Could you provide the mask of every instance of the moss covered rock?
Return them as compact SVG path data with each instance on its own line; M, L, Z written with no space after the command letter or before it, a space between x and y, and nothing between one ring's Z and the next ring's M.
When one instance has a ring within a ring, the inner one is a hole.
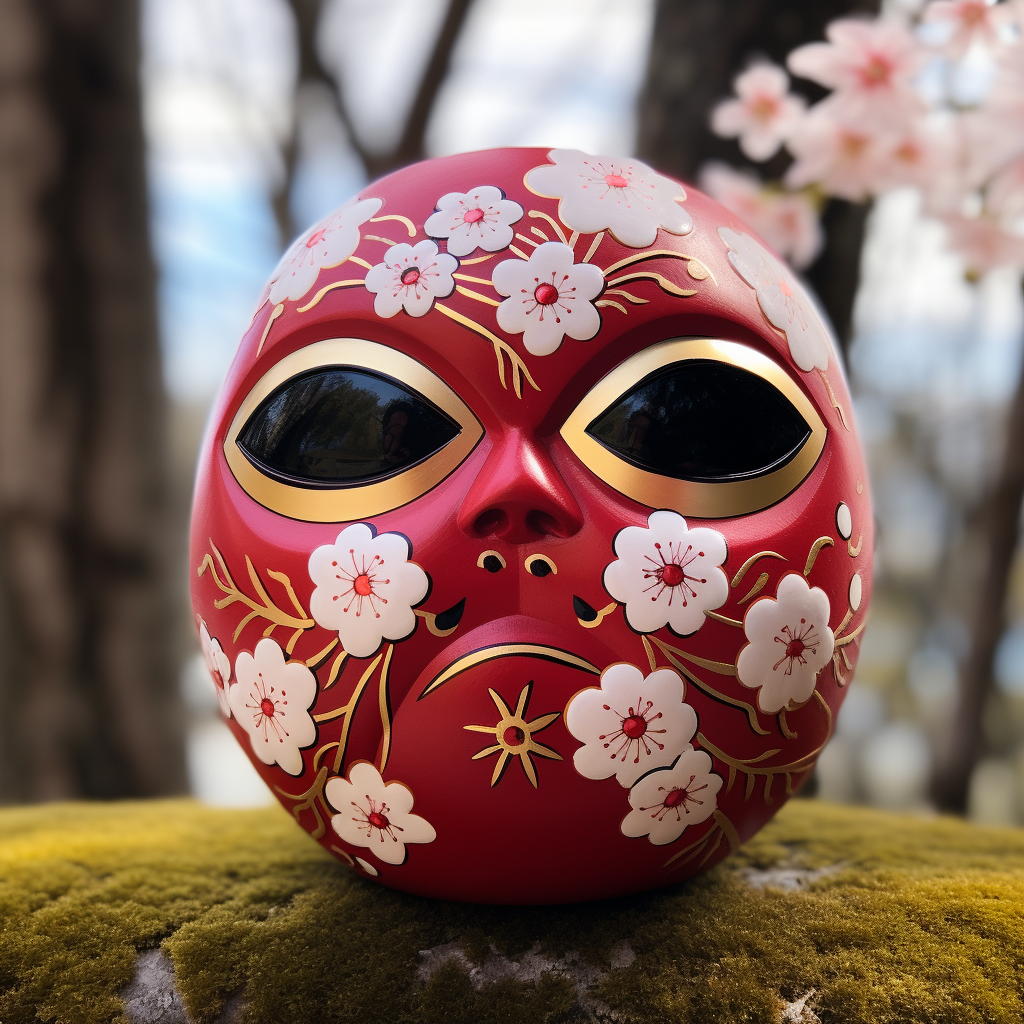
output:
M1024 831L974 828L954 820L920 820L794 800L738 855L696 880L642 896L600 903L550 908L484 907L434 902L393 892L356 877L331 859L278 808L253 811L212 810L186 800L108 805L55 805L0 811L0 1022L250 1021L270 1024L620 1020L626 1022L926 1022L1019 1024L1024 1018Z

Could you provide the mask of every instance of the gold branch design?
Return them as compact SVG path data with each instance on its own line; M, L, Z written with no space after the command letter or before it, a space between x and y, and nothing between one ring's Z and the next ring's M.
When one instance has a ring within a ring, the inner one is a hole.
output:
M402 223L405 227L410 238L416 237L417 229L411 220L404 216L396 214L389 214L370 218L370 223L377 223L389 221L396 221Z
M326 823L324 815L317 805L317 800L323 807L329 821L330 813L327 807L324 795L324 788L328 775L328 766L321 766L318 771L311 786L304 792L297 794L293 794L275 785L274 790L283 797L296 801L291 810L296 821L301 825L300 816L303 812L311 811L317 823L315 830L310 833L313 839L320 839L326 832Z
M721 844L723 837L728 841L731 852L735 852L741 846L737 831L732 823L721 810L716 809L713 813L713 826L700 838L672 855L663 866L667 868L674 863L681 866L691 860L703 850L705 854L698 863L698 867L703 866ZM713 840L710 846L706 845Z
M568 240L560 224L548 214L541 211L531 210L528 215L532 218L545 220L549 224L556 235L563 244L569 244Z
M752 704L721 692L700 678L685 664L684 660L724 675L735 676L735 666L729 663L715 662L689 655L652 635L648 639L653 642L675 668L679 671L700 690L712 699L744 711L747 716L750 727L757 735L767 736L771 733L760 725L756 709Z
M317 292L312 300L305 305L296 309L296 313L304 313L315 306L330 292L335 289L351 287L365 284L364 279L348 279L330 283L322 288Z
M807 578L812 570L819 554L823 548L830 546L834 546L834 541L832 537L826 535L816 539L812 545L806 560L803 572L804 577Z
M285 308L284 303L279 303L273 309L261 337L257 350L256 356L259 357L272 327L277 318L283 314Z
M264 618L269 624L263 633L264 637L271 636L278 626L294 630L285 650L291 654L297 641L305 630L313 627L316 623L307 614L298 599L287 574L267 569L267 575L281 584L296 613L291 615L276 605L263 585L249 557L244 556L250 581L260 600L254 599L242 592L233 579L222 554L210 538L209 542L213 557L209 552L205 554L197 572L201 578L208 569L217 587L225 596L214 601L214 606L219 610L238 602L250 610L238 624L232 638L235 643L245 626L255 618Z
M636 271L608 281L608 285L615 286L633 280L651 280L656 282L663 291L678 297L690 297L697 293L692 289L684 289L669 280L662 275L652 271Z
M584 263L589 263L595 254L604 238L604 230L596 234L592 243L582 261Z
M785 561L786 557L773 551L766 550L758 552L747 559L733 577L731 584L733 588L737 587L753 564L762 558L769 557L779 559Z
M831 709L818 690L814 690L814 697L825 712L826 720L825 739L817 748L795 760L781 765L765 765L761 763L781 753L781 748L771 749L753 758L744 759L732 757L713 744L701 733L696 734L698 743L729 768L725 792L729 793L741 773L747 777L744 800L749 800L758 777L764 777L764 800L770 805L773 801L771 791L774 778L780 775L784 777L787 796L793 794L792 777L807 771L811 768L831 734L832 720ZM784 735L789 731L787 724Z
M688 255L670 250L648 250L625 258L606 268L604 272L606 278L619 270L637 263L653 259L661 258L682 260L686 262L689 275L695 280L704 280L710 278L713 284L717 285L717 281L709 269L700 261Z
M526 365L515 351L505 342L476 322L444 304L436 302L434 307L447 316L491 343L497 360L499 379L503 387L507 389L506 375L503 356L508 358L511 367L513 387L518 398L522 398L522 381L524 377L536 391L541 391L539 385L535 382Z
M836 398L832 388L825 374L824 370L819 369L819 373L828 393L831 405L837 411L843 426L848 432L851 429L847 421L845 413L843 408Z

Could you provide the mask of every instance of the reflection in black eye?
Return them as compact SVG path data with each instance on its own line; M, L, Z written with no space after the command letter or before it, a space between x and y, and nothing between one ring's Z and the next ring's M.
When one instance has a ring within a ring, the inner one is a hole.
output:
M721 361L692 359L679 362L646 377L589 425L586 431L609 449L640 468L669 477L694 481L718 481L755 477L779 468L793 458L810 436L812 430L783 394L763 377Z
M236 442L248 459L265 472L288 483L311 487L335 487L365 484L391 476L433 455L461 432L459 426L431 402L396 381L364 369L330 367L292 378L269 395L249 418Z

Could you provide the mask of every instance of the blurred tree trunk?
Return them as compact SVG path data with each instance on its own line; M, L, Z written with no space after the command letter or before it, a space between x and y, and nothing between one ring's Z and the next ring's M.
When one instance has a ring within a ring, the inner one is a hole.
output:
M288 0L296 20L298 51L297 97L308 87L327 87L350 144L362 163L368 180L373 180L393 170L425 158L425 136L438 94L447 76L452 54L474 0L449 0L445 16L413 96L413 100L399 139L391 150L380 151L366 145L357 133L339 81L322 65L317 46L317 32L324 0ZM283 241L289 241L304 225L292 226L289 205L298 156L296 123L284 147L285 174L280 188L274 196L274 207ZM296 102L296 122L302 105Z
M165 521L163 404L148 227L139 84L138 13L135 0L0 0L0 371L0 723L0 800L130 796L178 792L184 788L183 723L171 654Z
M1024 494L1024 368L1023 364L1009 408L1004 435L1005 446L997 476L986 498L981 517L984 536L987 542L986 561L973 608L970 649L961 669L958 708L951 724L948 740L941 750L933 787L933 796L940 809L957 813L966 813L971 774L982 752L984 741L984 711L992 687L996 649L1007 623L1007 605L1011 571L1018 542Z
M753 58L766 58L784 67L787 54L802 43L820 40L829 21L854 12L878 13L879 0L734 0L657 0L651 51L639 109L638 155L666 172L693 182L702 163L715 158L735 165L745 163L734 140L720 139L709 130L709 114L714 105L732 92L732 80ZM831 199L823 214L826 248L806 274L832 320L845 353L850 337L852 311L858 280L866 206ZM825 93L812 84L798 79L793 87L814 102ZM786 161L781 155L764 168L770 176L780 176Z

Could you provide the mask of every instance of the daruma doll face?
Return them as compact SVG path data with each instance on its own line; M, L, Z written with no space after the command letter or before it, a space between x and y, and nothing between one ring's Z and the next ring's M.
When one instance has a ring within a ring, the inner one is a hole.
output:
M842 371L827 330L797 278L731 212L639 163L563 150L495 150L427 161L381 179L299 239L280 261L230 370L204 443L192 525L193 602L204 649L227 723L279 800L318 841L357 872L408 892L480 902L547 903L615 896L670 883L712 866L763 825L807 776L829 735L855 663L871 586L872 522L866 476Z

